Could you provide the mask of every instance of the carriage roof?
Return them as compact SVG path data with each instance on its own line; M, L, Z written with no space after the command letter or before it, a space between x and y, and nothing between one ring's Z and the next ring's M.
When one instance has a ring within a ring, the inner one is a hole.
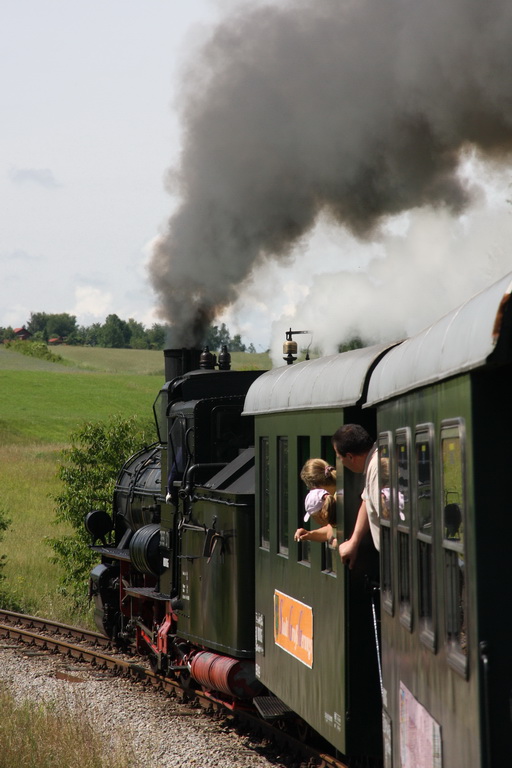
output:
M444 380L450 377L485 365L496 347L501 331L501 314L512 288L512 272L478 294L430 326L393 349L378 363L371 376L366 405L372 405L416 388Z
M495 349L500 333L499 320L501 311L512 290L512 272L504 277L416 335L405 341L392 344L381 344L273 369L263 374L250 386L245 401L244 413L252 415L277 412L341 408L360 403L368 383L366 405L372 405L405 392L484 365Z
M369 371L379 357L389 348L390 344L380 344L335 355L311 360L289 366L285 365L266 372L253 383L249 390L245 401L244 414L256 414L324 408L338 408L352 405L360 400L363 395Z

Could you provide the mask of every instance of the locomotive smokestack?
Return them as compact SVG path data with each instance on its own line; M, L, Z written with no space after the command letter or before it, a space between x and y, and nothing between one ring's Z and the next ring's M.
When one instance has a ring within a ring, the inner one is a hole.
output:
M183 348L177 349L173 348L164 350L164 360L165 380L168 381L183 375L189 371L198 369L200 360L201 350L193 348Z

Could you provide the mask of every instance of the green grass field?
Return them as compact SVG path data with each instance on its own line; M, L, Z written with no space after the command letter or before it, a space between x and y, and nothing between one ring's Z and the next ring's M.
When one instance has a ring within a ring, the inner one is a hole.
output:
M7 563L4 569L9 591L21 604L24 610L71 623L76 619L69 604L60 592L58 567L51 562L52 552L45 539L66 533L64 526L55 527L55 507L51 497L59 492L60 486L56 475L60 451L69 444L69 435L85 421L105 420L111 416L151 415L153 402L163 382L163 353L143 350L109 350L94 348L60 347L53 350L66 359L67 364L50 363L0 348L0 487L2 491L0 506L12 522L0 544L0 554L6 554ZM233 368L269 368L268 356L234 354ZM127 457L119 456L119 468Z

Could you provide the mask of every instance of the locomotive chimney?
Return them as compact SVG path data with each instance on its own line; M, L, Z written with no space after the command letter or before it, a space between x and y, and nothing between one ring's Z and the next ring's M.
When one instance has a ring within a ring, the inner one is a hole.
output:
M165 370L165 380L169 381L190 371L198 369L200 360L201 350L194 348L171 348L164 350Z

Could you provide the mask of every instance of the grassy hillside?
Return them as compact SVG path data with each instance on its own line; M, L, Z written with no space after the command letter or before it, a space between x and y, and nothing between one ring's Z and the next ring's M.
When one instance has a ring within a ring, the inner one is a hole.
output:
M104 420L114 414L126 417L134 414L151 417L153 403L163 381L163 352L70 347L63 346L53 350L67 359L65 364L48 362L0 348L0 508L11 518L11 525L0 545L0 555L7 555L7 564L4 570L10 591L24 610L71 623L84 618L74 616L71 606L59 588L59 574L46 539L67 533L65 527L56 528L53 498L59 491L59 481L56 476L60 452L69 442L69 436L83 421ZM233 361L235 368L269 368L268 356L236 354ZM119 469L128 457L119 456Z
M125 374L135 374L164 376L164 356L162 351L150 350L112 349L61 345L52 348L53 353L63 358L63 363L57 364L29 357L4 348L0 344L0 370L30 370L47 371L84 372L88 371ZM232 356L232 369L239 370L269 369L271 367L270 358L267 353L246 353L234 352Z
M120 375L97 373L76 373L72 375L61 371L59 366L55 372L26 370L11 371L0 370L0 445L10 445L32 441L44 444L61 444L66 442L78 423L88 420L103 420L114 414L125 416L136 414L151 415L153 402L164 379L146 375Z
M64 345L53 348L53 351L77 368L83 370L103 371L113 373L128 373L164 376L164 356L162 351L121 349L109 349L94 347L77 347ZM269 355L265 353L258 354L232 352L232 368L236 370L268 369L271 365Z
M84 347L63 345L52 348L52 352L59 355L78 369L83 370L102 371L112 373L127 373L149 375L158 375L164 377L164 358L163 351L122 349L110 349L95 347Z
M11 525L0 544L0 554L8 556L5 571L9 592L24 610L68 621L75 620L70 606L59 588L59 573L52 561L52 551L46 543L46 537L66 534L65 526L56 527L53 498L59 491L59 481L56 476L60 452L69 442L69 435L84 421L104 420L115 413L124 417L135 414L151 416L153 402L163 381L163 376L130 373L120 374L85 372L77 367L45 362L0 348L0 469L1 507L11 520ZM120 467L127 457L119 456Z

